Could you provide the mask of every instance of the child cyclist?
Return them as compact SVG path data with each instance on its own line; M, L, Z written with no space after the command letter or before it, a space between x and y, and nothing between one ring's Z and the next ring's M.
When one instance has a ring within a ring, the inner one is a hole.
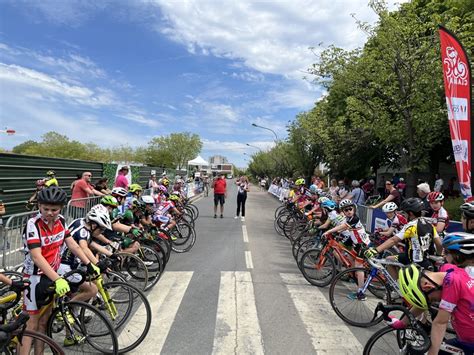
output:
M365 230L365 229L355 211L355 205L350 199L345 199L340 202L339 206L345 217L345 222L325 232L324 235L335 233L340 233L346 231L349 233L353 248L357 253L359 257L363 258L363 253L370 243L369 237ZM361 291L364 283L364 272L356 272L359 290L352 297L364 302L367 298L363 292ZM364 265L355 260L355 267L361 267Z
M444 207L444 195L439 192L431 192L427 195L427 199L433 212L431 216L431 221L437 232L440 237L440 239L435 240L435 243L438 254L440 254L442 250L441 240L444 236L445 231L448 227L449 223L449 218L448 213Z
M390 237L397 233L401 231L403 227L407 222L406 218L401 214L397 213L398 206L393 202L389 202L383 205L382 209L385 214L387 218L387 228L379 232L380 235L386 237Z
M67 194L55 185L41 190L38 194L39 214L29 219L23 234L23 238L25 257L23 271L25 276L31 283L24 293L24 308L30 315L26 329L45 333L47 322L52 310L51 303L47 304L48 299L50 299L48 289L53 284L57 295L63 296L70 291L69 283L57 273L61 260L61 249L64 244L76 255L87 268L88 274L97 275L100 270L92 264L76 242L71 236L66 226L65 220L60 211L67 201ZM20 354L29 354L31 347L31 338L24 337L20 350ZM46 307L45 311L40 315L41 307Z

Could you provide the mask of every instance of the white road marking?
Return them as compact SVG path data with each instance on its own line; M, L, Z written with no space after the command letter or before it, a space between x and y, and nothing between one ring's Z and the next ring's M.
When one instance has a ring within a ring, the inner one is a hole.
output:
M248 235L246 226L244 225L242 225L242 227L243 239L244 243L249 243Z
M151 306L153 317L148 335L148 337L152 337L153 341L147 341L141 344L136 350L135 354L159 354L163 347L187 288L192 278L193 272L174 272L166 271L147 297Z
M317 353L344 354L355 354L362 353L363 347L358 340L343 321L336 315L327 299L318 288L310 285L307 282L301 275L295 274L287 274L282 273L280 274L288 290L301 319L309 334L314 348Z
M252 269L254 268L252 260L251 252L249 251L245 251L245 254L246 266L248 269Z
M221 272L218 306L216 320L216 324L213 348L213 354L264 354L264 349L261 331L258 320L256 305L251 274L247 271L238 271L234 272Z

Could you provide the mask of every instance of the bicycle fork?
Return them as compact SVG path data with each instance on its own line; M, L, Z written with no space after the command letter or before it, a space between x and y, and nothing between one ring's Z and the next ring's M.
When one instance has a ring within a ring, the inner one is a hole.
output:
M116 307L110 296L109 292L103 286L103 282L101 278L97 280L97 286L100 294L105 305L106 309L110 316L113 321L117 318L118 314L117 308Z

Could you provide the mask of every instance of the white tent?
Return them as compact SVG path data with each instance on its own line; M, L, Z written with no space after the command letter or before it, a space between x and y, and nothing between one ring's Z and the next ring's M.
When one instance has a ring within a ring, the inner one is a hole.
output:
M195 159L188 161L188 165L203 166L208 166L209 164L208 162L204 160L201 156L198 155Z

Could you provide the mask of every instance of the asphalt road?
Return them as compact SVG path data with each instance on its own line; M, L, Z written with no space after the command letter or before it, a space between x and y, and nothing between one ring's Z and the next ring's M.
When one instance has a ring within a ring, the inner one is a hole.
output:
M225 207L224 218L213 219L213 196L203 197L195 202L201 212L196 224L197 240L193 250L184 254L173 254L164 276L148 295L153 311L152 327L144 342L133 354L263 354L360 354L366 341L376 330L348 327L339 319L330 306L327 288L319 288L309 285L301 275L292 258L289 240L276 234L273 226L275 209L280 203L266 192L260 192L254 185L248 195L246 221L234 219L236 206L236 187L231 185Z

